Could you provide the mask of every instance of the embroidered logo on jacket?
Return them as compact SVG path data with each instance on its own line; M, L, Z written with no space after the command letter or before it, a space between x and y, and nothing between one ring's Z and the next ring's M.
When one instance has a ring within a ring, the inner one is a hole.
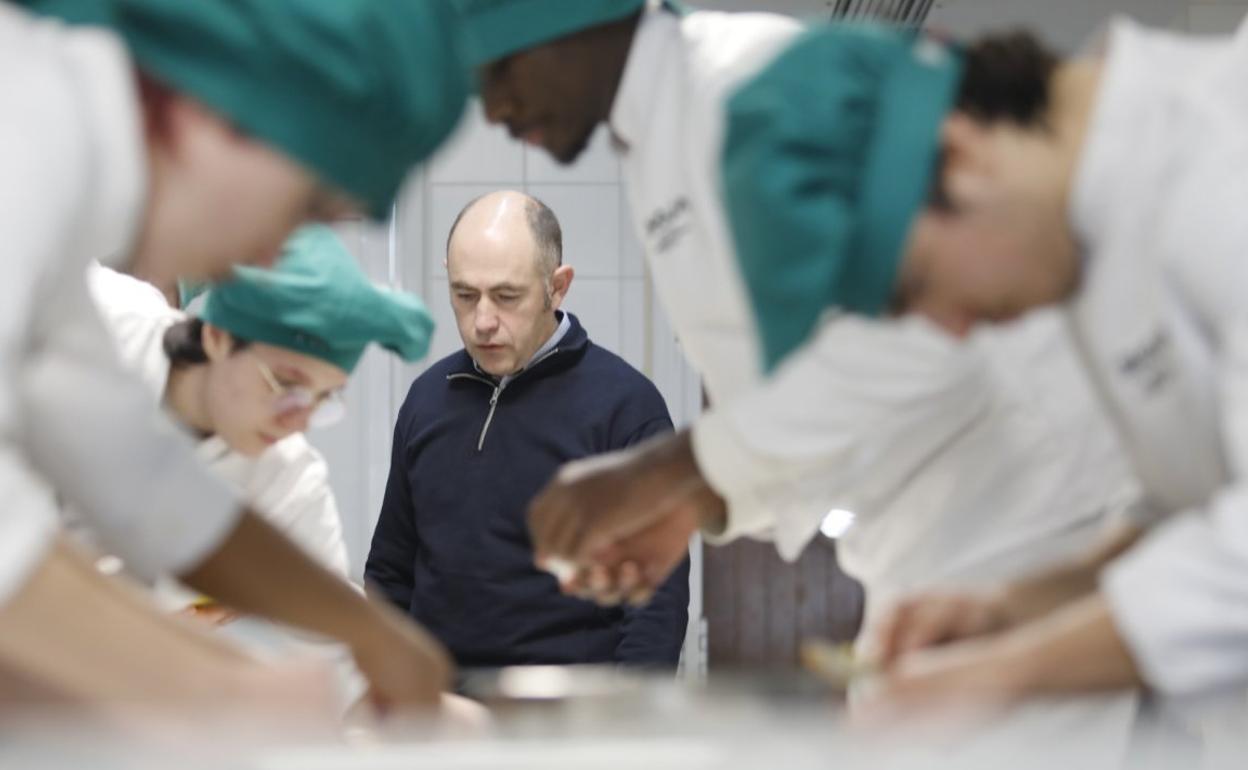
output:
M660 207L650 214L645 223L646 235L653 253L660 254L669 250L678 243L690 227L689 217L692 212L688 197L680 196L669 205Z
M1172 377L1174 366L1172 347L1169 339L1165 332L1159 329L1142 345L1124 355L1119 362L1119 371L1140 386L1146 394L1155 394L1165 386Z

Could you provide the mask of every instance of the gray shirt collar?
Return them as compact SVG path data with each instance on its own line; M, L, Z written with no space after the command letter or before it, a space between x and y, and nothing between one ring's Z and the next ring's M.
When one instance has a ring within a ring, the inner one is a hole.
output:
M570 329L571 323L568 314L561 311L555 311L559 320L556 330L532 356L522 369L512 374L504 375L499 381L499 387L505 386L513 379L524 372L537 361L545 356L557 346Z

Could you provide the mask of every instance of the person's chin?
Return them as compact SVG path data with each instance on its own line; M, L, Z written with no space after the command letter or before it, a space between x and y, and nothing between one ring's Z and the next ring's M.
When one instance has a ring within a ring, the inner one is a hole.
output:
M561 165L573 165L587 149L592 132L575 140L555 146L546 145L547 152Z
M262 432L258 431L233 441L227 440L230 449L248 457L257 457L273 445L279 440Z
M505 371L507 362L503 353L500 349L478 348L473 350L473 358L478 367L484 372L493 376L498 376L496 373L500 371Z
M478 362L481 369L487 374L493 377L501 377L514 372L517 367L505 365L500 363L492 363Z

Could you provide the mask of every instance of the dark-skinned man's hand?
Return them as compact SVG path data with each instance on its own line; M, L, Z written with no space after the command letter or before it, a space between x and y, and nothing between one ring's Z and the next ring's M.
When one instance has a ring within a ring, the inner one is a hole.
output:
M650 440L640 446L566 465L530 506L529 520L538 566L555 571L554 565L572 565L573 571L560 577L565 591L606 603L622 601L644 602L686 556L689 537L702 525L723 520L725 503L707 484L696 465L687 431Z
M634 606L641 606L649 602L656 590L688 555L689 541L700 525L693 505L682 505L668 515L641 530L594 551L592 555L593 566L579 568L571 579L561 583L565 592L606 605L626 602Z

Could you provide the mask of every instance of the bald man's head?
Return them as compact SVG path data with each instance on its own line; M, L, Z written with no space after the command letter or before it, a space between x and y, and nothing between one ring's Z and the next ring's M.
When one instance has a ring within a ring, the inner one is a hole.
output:
M555 313L571 284L572 268L562 265L562 237L558 221L548 207L530 196L512 190L486 194L470 202L458 215L448 236L446 266L457 324L466 348L482 369L499 377L519 371L556 328Z
M551 209L539 199L517 191L498 191L479 196L470 201L457 215L448 234L446 247L448 261L451 254L453 242L463 220L471 215L474 219L478 214L495 226L502 224L504 219L523 216L531 241L533 255L540 273L547 282L556 269L562 265L562 231L558 220Z

